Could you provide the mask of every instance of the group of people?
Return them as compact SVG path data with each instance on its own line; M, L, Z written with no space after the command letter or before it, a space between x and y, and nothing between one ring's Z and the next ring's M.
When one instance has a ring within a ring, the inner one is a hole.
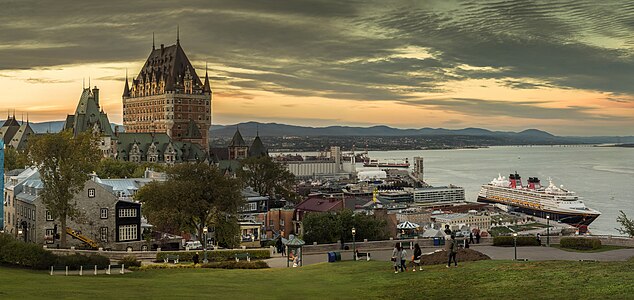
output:
M452 232L448 225L445 225L445 249L447 253L447 263L446 267L449 268L452 262L457 268L457 255L459 247L455 232ZM392 260L395 273L403 272L407 272L407 251L402 247L400 242L396 244L392 254ZM414 252L411 258L414 272L417 268L422 272L422 267L421 262L422 252L420 247L417 242L414 247ZM465 241L465 248L468 248L468 244L474 243L474 234L470 232L469 238L469 242ZM479 243L481 237L479 231L476 231L475 236L475 243Z
M399 268L401 272L407 272L407 263L406 265L407 257L407 252L403 247L402 249L401 243L396 243L395 247L392 254L392 259L395 273L399 273ZM417 266L419 269L419 271L422 271L421 259L422 251L417 242L414 247L414 253L412 257L412 263L414 263L413 270L415 273Z

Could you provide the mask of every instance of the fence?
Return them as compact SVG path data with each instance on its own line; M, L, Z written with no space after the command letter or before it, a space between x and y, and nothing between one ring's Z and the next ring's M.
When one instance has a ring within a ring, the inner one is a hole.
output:
M103 269L99 269L97 265L92 265L80 266L79 269L72 269L67 266L50 266L50 275L61 275L55 272L62 272L66 276L73 275L77 275L81 276L86 275L95 275L95 276L100 274L111 275L114 270L115 273L124 274L125 272L125 264L119 265L108 265L108 267Z

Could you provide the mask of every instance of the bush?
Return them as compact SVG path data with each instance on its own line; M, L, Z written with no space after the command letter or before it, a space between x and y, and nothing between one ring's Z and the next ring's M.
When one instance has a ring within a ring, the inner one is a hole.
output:
M129 255L131 256L125 256L120 262L120 264L122 264L126 267L140 267L141 265L141 261L137 260L138 259L134 256Z
M201 265L201 268L210 268L233 269L258 269L269 268L268 264L263 261L250 261L252 262L242 261L237 262L235 261L223 261L221 262L213 262Z
M71 269L79 269L80 266L97 265L98 268L106 268L110 264L110 260L106 257L101 255L93 255L87 256L79 254L75 254L71 255L63 256L58 256L55 262L55 265L60 266L67 266Z
M55 262L57 256L35 244L25 243L19 240L14 239L11 235L3 234L0 237L0 262L2 263L36 269L46 269Z
M596 238L592 238L570 237L562 237L560 240L560 247L581 250L599 249L602 245L600 240Z
M496 246L514 246L514 238L516 237L510 236L496 236L493 240L493 245ZM517 246L538 246L540 245L536 238L537 237L527 236L518 236L517 239Z
M207 251L207 256L209 261L223 261L232 260L235 258L235 254L244 253L249 253L251 259L265 259L270 258L270 254L269 250L260 250L223 250ZM192 258L196 251L179 251L177 252L161 252L157 253L156 261L162 262L167 255L179 255L179 261L192 261ZM202 251L198 251L201 260L203 255Z

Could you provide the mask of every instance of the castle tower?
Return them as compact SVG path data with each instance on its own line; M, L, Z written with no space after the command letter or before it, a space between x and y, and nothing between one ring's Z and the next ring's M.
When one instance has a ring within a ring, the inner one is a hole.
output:
M207 72L203 83L200 79L177 39L176 44L166 47L162 44L158 50L153 45L149 56L137 76L133 78L131 84L126 80L122 97L123 101L123 122L126 132L135 133L166 133L173 141L197 143L206 153L209 149L208 142L209 129L212 121L211 107L212 95Z

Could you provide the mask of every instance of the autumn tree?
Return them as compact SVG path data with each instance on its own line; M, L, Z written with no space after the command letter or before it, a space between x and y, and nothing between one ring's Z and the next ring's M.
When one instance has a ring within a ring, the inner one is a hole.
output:
M172 232L181 231L195 232L199 238L203 235L203 227L212 226L216 227L216 234L224 234L223 229L230 230L237 235L234 229L237 224L235 217L239 208L243 205L244 201L241 194L242 186L239 180L224 176L216 167L203 163L184 163L170 167L167 171L167 180L163 182L153 182L141 188L135 198L143 203L142 209L149 222L156 225L158 229Z
M267 156L257 156L241 160L242 168L236 174L244 183L252 188L261 195L269 196L275 199L279 197L283 198L291 202L297 202L299 197L296 191L296 183L295 176L282 164L275 161Z
M37 167L44 186L40 197L54 219L60 220L62 231L65 232L68 218L75 220L79 216L79 212L72 200L74 196L84 188L85 184L101 157L100 151L96 146L96 140L91 133L81 134L75 137L71 131L63 131L58 133L36 136L29 141L27 151L31 163ZM64 232L61 236L61 246L66 247L66 236Z

